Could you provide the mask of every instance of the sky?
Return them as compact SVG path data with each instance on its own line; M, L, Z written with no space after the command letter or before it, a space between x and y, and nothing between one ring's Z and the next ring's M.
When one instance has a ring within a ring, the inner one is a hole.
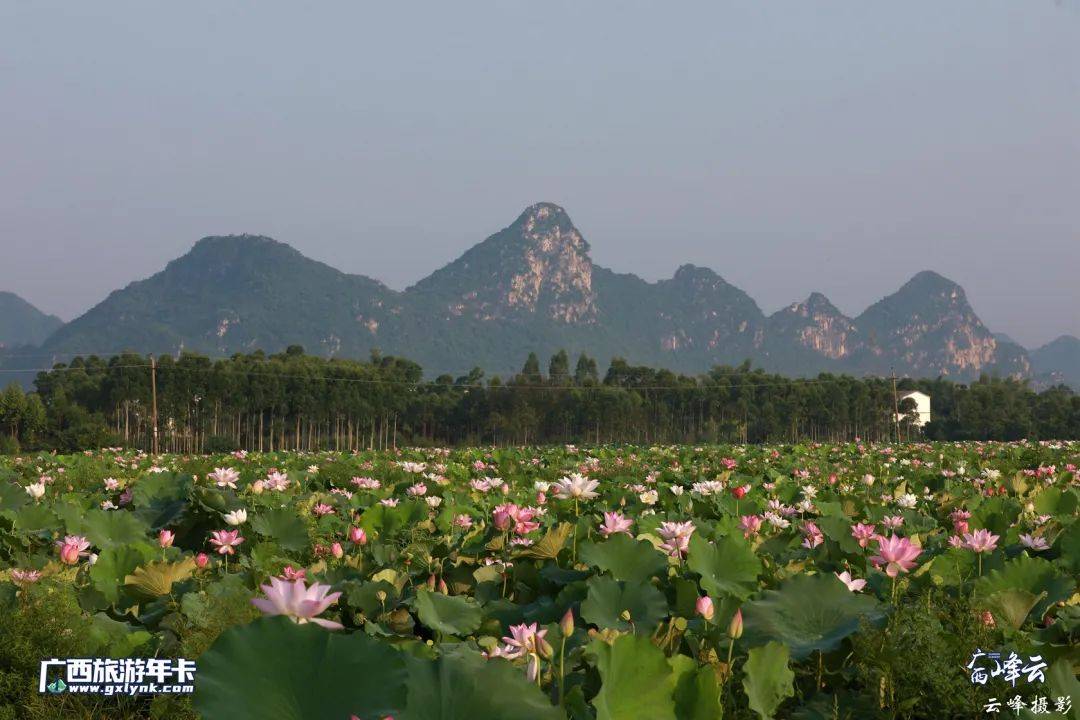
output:
M562 205L591 245L595 263L657 281L687 262L711 267L771 312L820 290L852 316L926 268L964 285L975 310L990 327L1033 347L1080 326L1080 0L906 0L902 2L517 2L419 3L291 2L36 2L0 2L0 290L13 291L50 313L70 320L128 282L150 276L205 236L245 232L273 236L315 259L404 289L509 223L529 204L546 200Z

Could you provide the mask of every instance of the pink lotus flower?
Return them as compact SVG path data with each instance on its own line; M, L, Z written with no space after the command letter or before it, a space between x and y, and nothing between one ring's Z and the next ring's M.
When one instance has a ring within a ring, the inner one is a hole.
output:
M599 496L595 491L600 482L575 473L561 479L551 487L558 496L565 499L578 499L587 500L594 499Z
M1020 534L1019 539L1021 544L1031 550L1037 552L1047 550L1049 546L1045 538L1040 536L1035 536L1031 534Z
M741 486L735 487L730 490L731 494L737 499L743 499L752 487L748 484L746 484Z
M663 522L658 531L664 541L659 547L673 557L683 558L687 554L690 537L696 529L692 521L680 522Z
M158 541L161 548L168 548L173 545L175 537L172 531L163 529L159 532Z
M61 562L70 565L78 564L79 558L90 554L85 551L90 547L90 543L84 536L77 536L67 535L63 540L56 542Z
M813 549L823 543L824 537L817 525L811 521L805 521L802 526L802 530L804 534L803 546L809 549Z
M333 507L324 503L318 503L313 507L312 512L318 517L320 517L331 514L335 514L335 511Z
M999 536L991 533L985 529L980 529L972 533L965 534L963 537L965 547L977 553L981 553L992 552L996 547Z
M215 482L218 487L228 487L234 489L236 488L236 482L239 478L239 473L235 470L231 468L215 468L215 470L209 474L209 478Z
M912 544L909 539L894 535L887 538L878 537L877 541L879 554L870 558L875 567L886 565L885 571L888 576L894 578L902 572L906 573L915 565L914 561L921 554L922 549Z
M614 534L623 533L631 536L630 530L634 521L617 512L603 512L604 520L598 531L604 536L608 537Z
M473 524L472 518L467 514L459 514L454 519L453 524L457 527L465 529L471 528Z
M340 623L315 617L328 609L341 596L340 592L328 593L332 586L315 583L308 588L303 579L297 579L290 582L280 578L272 577L269 585L261 585L266 598L255 598L250 601L264 613L271 616L280 615L288 617L298 624L312 622L328 629L336 630L344 628Z
M226 554L230 555L235 553L235 548L244 542L244 538L239 536L239 530L220 530L211 532L210 543L217 547L217 552L224 555Z
M748 515L746 516L741 516L739 526L746 538L756 535L760 531L763 521L762 517L755 515Z
M289 581L302 580L306 578L306 569L302 568L296 569L289 565L284 568L282 573L284 578Z
M843 582L850 592L855 592L861 591L866 585L866 579L853 579L849 571L845 571L841 573L834 573L839 580Z
M513 625L509 629L512 636L505 636L501 639L506 644L501 655L511 660L525 655L539 656L544 649L544 638L548 629L539 629L538 623Z
M10 571L10 578L13 583L18 586L25 586L38 582L42 576L41 572L37 570L25 570L14 568Z
M349 540L355 544L360 545L366 544L368 539L365 530L355 526L350 528L349 535Z
M963 548L965 545L964 540L960 536L956 535L952 535L949 539L949 545L954 548Z
M901 528L904 522L904 518L898 514L894 516L887 516L883 518L882 523L884 527L894 530Z
M343 558L344 554L344 550L340 542L334 542L331 547L331 553L334 558L339 559Z
M197 568L202 569L206 567L209 563L209 556L205 553L200 553L196 556L195 560Z
M876 536L876 526L872 524L857 523L851 527L851 535L857 540L860 547L865 548Z

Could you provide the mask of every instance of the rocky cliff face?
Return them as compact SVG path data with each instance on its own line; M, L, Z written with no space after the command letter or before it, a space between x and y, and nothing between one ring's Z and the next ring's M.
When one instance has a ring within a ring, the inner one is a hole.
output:
M773 345L779 350L786 346L800 349L831 360L843 360L851 356L852 352L861 347L862 339L853 321L842 314L823 294L814 292L804 301L792 304L769 317L768 333Z
M491 320L538 315L560 323L575 324L596 322L596 295L592 286L592 263L588 255L589 246L561 207L548 203L539 203L526 209L513 224L469 250L460 258L434 273L408 290L412 296L441 304L449 315Z
M916 275L896 292L871 306L854 321L865 338L864 365L882 371L887 364L906 374L940 375L970 377L992 370L1006 370L1006 374L1026 374L1031 370L1026 358L1000 357L998 342L969 305L962 287L932 271L923 271ZM998 367L1003 362L1011 367Z
M219 355L259 349L274 353L293 343L327 355L362 356L375 349L416 359L430 373L465 373L475 365L500 375L517 370L530 350L542 355L561 349L591 354L603 363L618 355L631 362L693 372L749 359L767 369L804 375L825 371L882 374L894 368L898 374L971 378L985 371L1026 376L1030 371L1027 355L1019 346L998 341L975 315L961 287L933 272L923 272L852 320L819 292L766 318L752 298L708 268L684 265L669 279L653 283L593 265L585 239L562 208L546 202L530 206L512 223L401 294L369 278L343 274L269 238L246 236L205 239L157 275L113 293L108 299L52 336L44 346L59 353L108 346L169 353L184 348Z

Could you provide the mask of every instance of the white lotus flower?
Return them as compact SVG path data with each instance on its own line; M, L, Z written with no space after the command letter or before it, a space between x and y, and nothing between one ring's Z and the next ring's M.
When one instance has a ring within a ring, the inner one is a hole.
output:
M247 514L246 509L241 508L225 514L224 517L226 523L232 526L237 526L246 522L247 518Z

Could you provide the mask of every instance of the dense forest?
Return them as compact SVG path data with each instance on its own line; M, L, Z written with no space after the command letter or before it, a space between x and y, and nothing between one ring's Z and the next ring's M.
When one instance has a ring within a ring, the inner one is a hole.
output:
M375 354L366 362L310 356L297 346L277 355L254 353L218 360L190 353L154 359L137 354L80 358L37 374L35 392L26 393L14 383L0 393L0 449L85 449L109 446L152 447L155 397L160 451L199 452L242 449L266 451L465 444L780 442L917 439L1080 439L1080 396L1063 386L1036 393L1023 382L991 377L963 385L946 380L899 380L899 390L918 389L932 396L933 421L921 431L906 420L896 423L892 379L827 375L795 380L743 366L718 368L696 377L615 361L601 378L595 361L583 355L572 362L564 351L551 356L545 373L536 354L530 354L520 372L509 378L487 377L478 369L457 379L446 375L424 381L421 366L406 359Z

